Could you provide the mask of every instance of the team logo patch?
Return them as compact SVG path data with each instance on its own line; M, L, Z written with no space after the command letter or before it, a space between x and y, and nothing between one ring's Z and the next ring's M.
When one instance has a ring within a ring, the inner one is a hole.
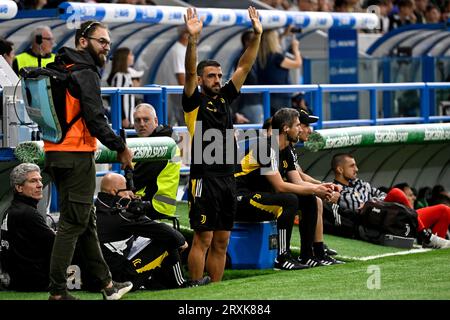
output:
M203 224L206 222L206 215L203 215L202 213L200 223Z

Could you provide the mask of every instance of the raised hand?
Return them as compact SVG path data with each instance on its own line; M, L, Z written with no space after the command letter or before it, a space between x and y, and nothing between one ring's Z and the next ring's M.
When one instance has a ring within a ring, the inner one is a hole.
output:
M197 36L201 33L203 25L203 21L198 18L197 12L195 8L188 8L187 10L187 14L183 16L186 24L186 28L188 32L191 36Z
M263 32L263 28L261 23L259 19L259 15L257 10L254 7L250 6L249 5L248 11L249 17L252 23L253 29L255 34L260 34Z

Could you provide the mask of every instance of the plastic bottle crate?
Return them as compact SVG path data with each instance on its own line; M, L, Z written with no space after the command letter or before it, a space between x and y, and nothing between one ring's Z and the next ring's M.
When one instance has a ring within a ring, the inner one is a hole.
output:
M228 247L228 251L231 261L231 269L262 269L273 268L274 262L277 255L277 226L276 221L266 221L262 222L235 222L231 233Z

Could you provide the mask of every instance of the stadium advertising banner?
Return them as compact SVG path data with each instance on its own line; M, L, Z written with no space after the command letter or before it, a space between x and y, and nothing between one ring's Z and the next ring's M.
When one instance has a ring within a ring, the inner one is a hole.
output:
M417 144L450 141L450 123L442 123L440 124L423 124L401 125L377 126L367 126L318 130L313 133L305 144L305 148L313 152L321 150L341 148L353 146L364 147L378 145L407 144Z
M328 33L329 55L329 83L335 84L358 83L358 61L357 32L353 29L337 29L331 28ZM335 93L330 93L330 120L355 119L359 119L358 104L358 92L339 92ZM347 23L350 27L355 23L350 18Z
M71 22L84 21L92 19L107 23L114 22L138 22L154 24L160 24L179 25L184 24L184 16L187 7L167 6L154 6L121 4L70 2L64 2L59 5L60 11L59 18ZM258 10L263 26L267 28L285 27L289 25L303 29L328 29L332 28L345 29L373 29L378 27L378 17L372 13L344 13L322 12L303 12L272 10ZM251 26L247 10L241 9L197 8L197 11L205 26Z
M17 5L15 1L4 0L0 0L0 20L12 19L17 15L18 9Z

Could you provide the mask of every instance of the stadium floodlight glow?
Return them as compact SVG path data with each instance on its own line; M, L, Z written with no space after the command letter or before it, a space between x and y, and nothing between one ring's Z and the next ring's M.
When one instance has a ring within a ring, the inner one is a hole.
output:
M17 4L15 1L5 0L0 0L0 20L12 19L17 15L18 9Z
M184 16L187 7L137 5L102 3L64 2L59 5L59 18L68 21L84 21L94 19L105 23L118 22L137 22L155 24L177 25L184 24ZM373 13L345 13L323 12L302 12L258 9L262 23L265 28L285 27L291 25L300 29L328 29L332 28L351 29L374 29L379 27L379 17ZM197 8L197 11L205 26L251 26L247 10L243 9L209 8Z

